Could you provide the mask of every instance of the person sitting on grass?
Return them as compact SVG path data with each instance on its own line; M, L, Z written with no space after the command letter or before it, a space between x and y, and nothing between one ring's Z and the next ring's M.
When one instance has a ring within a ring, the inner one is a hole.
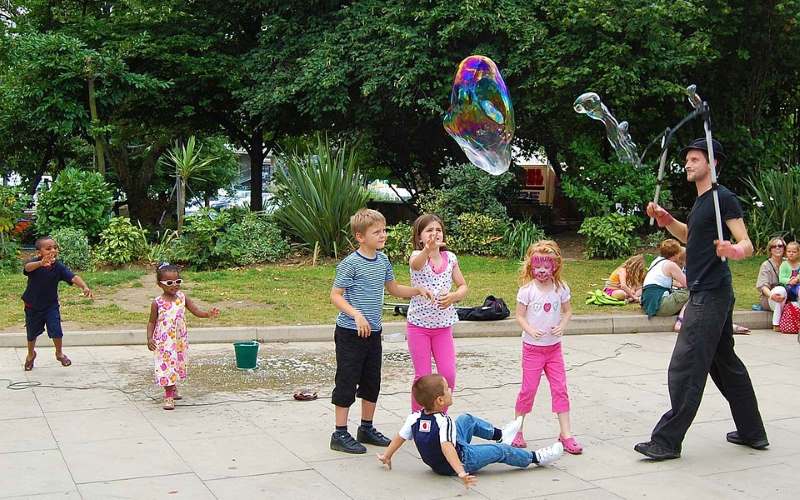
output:
M563 454L563 446L559 441L533 452L509 446L521 424L521 418L512 421L502 431L486 421L468 414L460 415L454 423L450 417L442 412L453 404L451 391L445 378L437 373L419 378L412 387L413 398L425 408L409 415L400 431L392 440L385 453L377 455L378 460L391 470L392 455L408 440L413 439L423 461L436 473L442 475L457 475L467 488L477 483L474 473L492 463L503 463L524 469L533 464L543 466L552 463ZM472 444L474 436L493 442L481 444Z
M621 265L613 271L606 282L604 292L608 295L616 299L631 302L639 302L642 294L642 286L645 275L644 256L640 254L630 257Z
M682 268L685 263L685 250L676 239L664 239L659 246L659 252L660 256L653 260L644 279L641 305L648 318L654 316L672 316L678 314L678 318L674 327L675 332L680 331L682 320L681 312L689 297L685 275ZM673 289L674 285L678 285L679 289Z
M58 286L61 281L81 287L84 297L93 298L92 292L83 280L62 263L57 260L59 251L58 243L49 235L36 240L35 245L38 255L24 265L23 273L27 278L27 285L22 297L25 312L27 341L27 355L24 365L24 370L29 372L33 369L36 356L35 346L37 337L43 332L46 326L48 335L54 343L56 358L65 368L73 363L62 351L63 330L61 325L60 308L58 293Z

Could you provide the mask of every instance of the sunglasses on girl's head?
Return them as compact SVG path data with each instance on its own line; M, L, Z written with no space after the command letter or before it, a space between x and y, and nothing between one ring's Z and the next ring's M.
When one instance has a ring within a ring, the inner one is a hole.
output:
M785 247L785 245L781 243L782 244L775 244L770 247L771 248L781 248Z
M178 278L179 279L171 280L166 280L160 281L158 282L166 286L181 285L183 281L182 279Z

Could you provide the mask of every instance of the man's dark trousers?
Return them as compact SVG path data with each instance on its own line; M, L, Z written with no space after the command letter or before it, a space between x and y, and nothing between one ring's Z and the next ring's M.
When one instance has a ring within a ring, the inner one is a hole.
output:
M732 313L735 299L730 284L715 289L691 292L684 315L681 332L678 336L668 370L668 385L672 409L664 414L652 432L652 441L680 453L683 439L699 408L707 378L709 373L721 393L728 401L739 436L746 441L755 441L766 436L756 399L746 367L734 352Z

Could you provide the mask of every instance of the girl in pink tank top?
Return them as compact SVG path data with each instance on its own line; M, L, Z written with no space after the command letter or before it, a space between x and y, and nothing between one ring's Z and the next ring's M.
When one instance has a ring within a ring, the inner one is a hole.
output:
M407 318L407 342L415 372L414 382L424 376L432 373L431 359L435 360L438 373L446 379L452 391L455 384L455 350L451 326L459 320L454 305L465 297L468 291L467 285L459 267L456 255L445 249L445 231L443 221L435 214L424 214L414 221L412 236L412 243L415 249L409 260L412 287L424 287L432 292L437 299L432 303L423 297L413 297L410 302ZM420 411L422 407L412 396L412 412ZM457 288L452 290L454 283Z

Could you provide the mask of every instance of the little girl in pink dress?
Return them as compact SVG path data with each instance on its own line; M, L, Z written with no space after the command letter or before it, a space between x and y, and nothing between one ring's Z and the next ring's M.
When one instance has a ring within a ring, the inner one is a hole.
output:
M163 409L172 411L175 407L174 401L182 398L177 392L177 382L186 379L186 360L188 348L188 339L185 318L185 310L189 309L196 317L213 318L219 316L219 309L213 308L207 312L201 310L179 289L183 281L180 277L179 269L175 266L166 263L160 265L157 270L157 282L163 293L152 301L150 317L147 328L148 349L154 352L155 383L165 389Z

